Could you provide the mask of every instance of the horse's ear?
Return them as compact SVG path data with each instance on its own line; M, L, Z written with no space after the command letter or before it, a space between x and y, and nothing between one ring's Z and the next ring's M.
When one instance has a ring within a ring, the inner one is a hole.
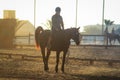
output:
M79 30L80 28L81 27L76 28Z

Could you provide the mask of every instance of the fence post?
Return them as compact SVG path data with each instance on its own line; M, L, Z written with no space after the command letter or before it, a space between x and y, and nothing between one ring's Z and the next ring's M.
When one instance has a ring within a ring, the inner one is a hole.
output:
M108 49L108 34L106 34L106 45L105 49Z
M29 46L30 44L30 34L29 32L28 41Z
M95 40L95 46L96 44L96 37L95 35L94 42Z

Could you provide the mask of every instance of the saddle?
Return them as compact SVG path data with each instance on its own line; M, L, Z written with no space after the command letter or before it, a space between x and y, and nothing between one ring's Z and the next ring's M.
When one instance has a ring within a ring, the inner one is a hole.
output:
M59 47L63 46L65 39L65 35L63 34L65 34L63 30L59 31L53 32L51 38L52 38L51 42L52 46L52 48L61 48Z

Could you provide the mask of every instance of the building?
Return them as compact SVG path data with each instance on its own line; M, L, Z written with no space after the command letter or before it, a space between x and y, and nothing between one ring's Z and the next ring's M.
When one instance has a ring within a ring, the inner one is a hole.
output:
M15 10L4 10L4 12L3 16L4 14L3 18L6 19L16 19Z
M13 45L15 38L15 36L23 36L31 34L34 34L35 29L33 25L28 21L24 20L17 20L16 18L15 11L13 10L4 10L4 12L3 19L0 19L0 49L3 48L13 48L14 47L14 43Z
M32 24L27 20L18 20L17 23L15 30L15 36L28 36L30 34L34 35L35 28L34 28L33 24Z

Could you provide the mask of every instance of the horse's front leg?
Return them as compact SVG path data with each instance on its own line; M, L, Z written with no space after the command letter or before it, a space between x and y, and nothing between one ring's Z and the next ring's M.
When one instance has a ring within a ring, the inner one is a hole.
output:
M49 57L51 52L49 51L51 50L47 50L46 62L46 68L45 68L47 72L49 70L48 63Z
M44 66L44 70L46 70L45 67L46 69L46 64L45 53L45 48L43 47L41 47L41 51L43 60Z
M58 72L58 68L59 60L60 52L58 51L56 51L56 65L55 69L56 73Z
M66 55L67 51L64 51L63 54L62 65L61 69L64 74L64 67Z

